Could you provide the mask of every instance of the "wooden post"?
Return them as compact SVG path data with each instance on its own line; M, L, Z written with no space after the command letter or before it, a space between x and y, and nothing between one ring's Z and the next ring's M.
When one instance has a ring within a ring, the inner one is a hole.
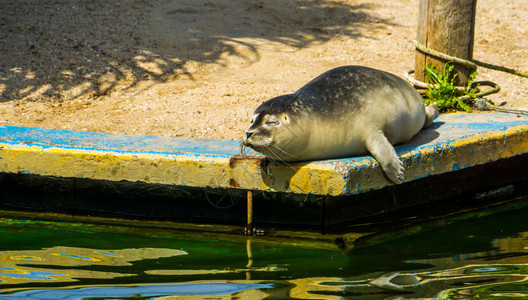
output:
M468 60L472 60L474 38L475 18L476 4L477 0L420 0L419 9L419 15L417 35L417 41L421 44L429 48L449 55ZM446 61L425 54L417 50L415 58L415 71L414 75L417 80L425 81L424 70L426 65L431 64L441 73L443 71ZM455 80L455 85L465 85L472 70L467 67L455 64L455 69L458 73L457 80Z
M251 191L247 191L247 231L249 234L247 235L252 235L253 233L253 200L252 193Z

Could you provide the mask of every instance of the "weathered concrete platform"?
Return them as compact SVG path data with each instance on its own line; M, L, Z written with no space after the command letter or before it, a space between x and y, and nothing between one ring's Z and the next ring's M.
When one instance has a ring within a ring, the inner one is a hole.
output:
M188 197L201 188L216 191L253 190L286 198L292 195L306 197L297 201L288 213L295 215L299 207L310 207L308 215L292 217L290 221L311 224L336 224L349 221L348 217L352 210L358 218L388 210L387 203L380 205L372 203L372 209L366 209L364 203L354 202L346 197L359 195L393 186L383 174L377 162L369 156L281 165L266 160L263 156L248 151L248 157L241 157L238 141L210 140L147 136L138 136L6 126L0 126L0 174L31 174L45 177L89 179L113 182L134 182L177 187L181 190L192 190ZM405 182L402 186L416 187L413 183L439 175L448 175L466 169L520 156L525 157L528 152L528 117L501 113L481 113L467 114L460 113L443 115L429 128L423 131L410 142L396 148L405 166ZM270 207L269 218L273 219L274 213ZM460 186L469 185L470 178L467 182L460 182ZM290 200L282 199L281 205ZM320 197L331 197L327 201ZM345 208L353 203L353 208ZM404 201L397 203L402 207Z
M229 188L334 196L356 194L382 188L390 183L384 176L377 162L370 156L284 165L269 163L249 150L249 158L241 158L238 141L194 139L147 136L130 136L113 134L6 126L0 126L0 172L46 175L52 176L85 178L118 181L122 180L196 187ZM423 131L409 143L396 148L405 166L405 182L478 165L528 152L528 117L500 113L444 114L429 128Z

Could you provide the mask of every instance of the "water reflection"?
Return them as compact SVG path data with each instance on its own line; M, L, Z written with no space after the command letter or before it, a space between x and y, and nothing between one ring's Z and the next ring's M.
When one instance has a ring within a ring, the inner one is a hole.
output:
M333 281L324 283L331 287L337 285L344 286L344 292L339 295L351 299L390 299L397 295L397 299L418 298L473 299L479 298L492 299L528 298L528 225L526 221L528 210L521 209L514 211L490 216L476 220L462 221L454 221L444 227L427 230L417 230L412 235L362 249L350 251L348 265L351 275L340 282Z
M423 298L468 299L480 298L495 299L528 298L528 223L524 221L528 215L528 209L521 210L487 217L479 220L456 221L443 227L416 231L411 235L359 249L348 251L296 247L288 244L265 243L263 237L229 240L206 237L180 237L168 231L159 230L146 232L134 229L91 227L54 223L0 222L0 299L107 299L111 298L124 299L193 299L211 296L216 299L238 298L247 299L399 299Z
M156 259L184 255L188 255L184 250L151 248L107 250L57 246L40 250L12 251L0 251L0 285L28 283L39 281L46 281L51 280L59 282L69 282L76 281L76 278L93 279L111 279L126 276L133 276L136 274L131 274L103 271L87 270L82 268L86 266L132 266L131 262L147 259ZM67 267L77 267L75 268L65 268ZM55 271L59 268L60 272Z
M65 300L88 299L94 300L99 299L145 299L146 296L150 299L176 299L172 297L176 295L178 299L200 299L195 296L205 296L210 297L214 296L214 299L230 299L234 296L247 299L262 299L267 295L263 290L274 287L270 284L230 283L219 282L217 283L196 283L134 286L119 287L111 286L101 286L85 287L62 289L44 289L15 291L10 295L0 295L0 299L44 299Z

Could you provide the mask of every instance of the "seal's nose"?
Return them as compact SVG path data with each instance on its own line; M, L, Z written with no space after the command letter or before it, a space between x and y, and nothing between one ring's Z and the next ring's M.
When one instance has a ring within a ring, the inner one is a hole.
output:
M254 133L252 132L247 132L245 133L246 135L246 139L250 139L248 138Z

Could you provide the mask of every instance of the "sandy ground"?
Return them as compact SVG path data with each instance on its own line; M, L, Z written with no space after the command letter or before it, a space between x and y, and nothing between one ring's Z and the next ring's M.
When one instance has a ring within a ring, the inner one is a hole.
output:
M239 139L246 128L252 112L257 105L274 96L293 92L312 78L333 67L350 64L370 66L401 75L405 70L413 69L414 51L411 41L416 35L418 0L369 1L365 0L154 0L92 1L70 0L3 0L0 9L0 124L89 131L205 138ZM528 2L524 0L478 0L474 55L476 59L528 71ZM501 85L503 91L489 98L497 102L505 101L513 107L528 108L528 79L479 68L478 80L492 80Z

